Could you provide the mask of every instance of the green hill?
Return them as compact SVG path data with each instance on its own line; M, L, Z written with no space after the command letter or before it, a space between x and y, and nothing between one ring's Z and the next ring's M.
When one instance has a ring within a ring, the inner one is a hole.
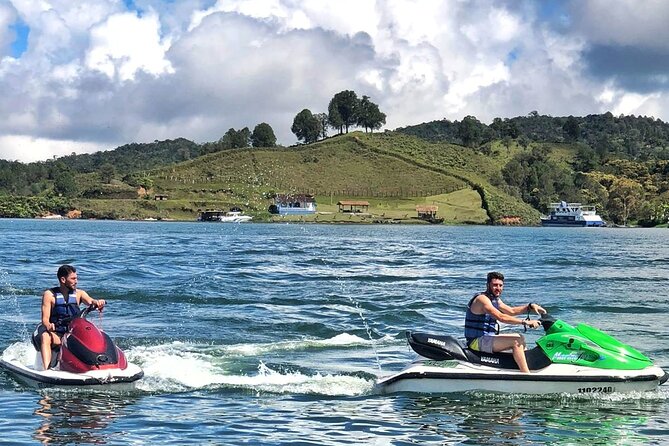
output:
M226 208L240 206L260 219L269 219L268 208L274 195L278 193L307 193L315 195L321 212L331 213L318 215L317 221L337 221L337 200L356 199L370 201L369 216L348 216L350 221L367 221L383 219L414 221L416 204L436 204L439 208L438 215L453 223L498 223L506 216L517 216L525 224L537 224L538 212L492 185L489 178L499 174L499 167L488 157L466 148L447 144L431 144L419 138L398 134L367 134L355 132L316 143L288 148L248 149L226 150L144 173L151 179L154 194L168 195L167 202L143 201L144 212L157 212L162 217L170 215L180 218L193 218L198 210L206 208ZM138 208L128 211L132 217L138 217L143 209ZM80 203L84 206L102 205L102 200ZM117 199L107 205L122 204Z

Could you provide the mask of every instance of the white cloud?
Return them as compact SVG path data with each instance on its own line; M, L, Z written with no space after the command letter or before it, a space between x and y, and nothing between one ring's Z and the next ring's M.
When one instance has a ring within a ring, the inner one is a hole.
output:
M647 114L643 111L655 108L653 107L646 107L647 102L652 99L659 99L659 95L657 94L644 95L635 93L625 93L621 95L612 111L613 115L626 114L626 115L633 114L638 114L640 115Z
M444 106L458 113L467 106L467 98L478 91L483 87L487 87L502 82L506 82L510 79L509 70L503 63L499 62L494 66L488 66L484 65L474 66L469 75L452 83L448 93L444 97Z
M658 118L667 115L667 103L669 103L669 99L666 93L657 93L650 95L638 106L634 112L629 112L635 114L638 116L646 116ZM666 116L663 120L666 122Z
M607 85L599 95L597 98L602 104L604 104L608 105L613 103L616 97L616 93L615 89L610 86Z
M280 25L256 20L230 13L215 13L208 16L186 36L174 44L169 53L176 73L170 80L173 87L189 94L175 94L176 105L190 115L215 116L219 118L218 125L209 131L208 137L218 139L230 127L253 126L261 122L269 122L283 142L295 141L289 129L295 115L304 107L316 112L325 112L332 95L346 88L357 90L359 94L368 94L359 89L360 85L369 84L366 77L374 63L374 55L370 46L319 29L278 32ZM280 116L280 120L272 122L267 116Z
M120 144L183 137L199 142L218 140L227 130L269 122L283 145L296 141L289 129L295 115L304 108L323 113L333 95L346 88L371 97L387 115L387 129L443 118L460 119L469 113L488 123L492 118L523 115L533 110L552 115L581 115L611 110L669 118L669 100L663 91L632 92L615 82L614 76L595 76L588 71L587 51L594 45L624 45L650 48L658 54L668 53L668 30L661 19L669 16L666 2L647 1L642 5L625 0L613 7L601 0L562 2L557 16L543 16L545 3L529 1L346 0L338 3L313 0L184 0L177 2L137 0L142 12L128 11L119 0L16 0L0 2L0 46L6 55L13 36L8 27L17 17L30 27L28 50L19 58L0 58L0 158L45 159L50 155L110 148ZM654 71L653 85L665 85L662 72Z
M90 39L91 45L86 55L86 67L100 71L111 77L118 76L122 81L133 80L136 73L140 70L156 76L165 73L173 72L170 62L165 59L165 53L170 44L169 40L163 43L160 39L160 23L156 14L152 13L139 17L133 13L113 14L104 22L91 29Z
M79 154L84 153L90 153L100 150L100 145L94 142L78 141L59 141L51 139L40 138L36 138L24 135L2 135L0 138L0 151L2 149L3 159L15 161L32 162L46 160L61 156L69 155L74 152Z
M464 36L473 44L488 47L499 42L504 43L511 41L517 37L520 30L519 18L515 17L509 12L503 9L492 8L479 20L466 23L461 26L461 30Z

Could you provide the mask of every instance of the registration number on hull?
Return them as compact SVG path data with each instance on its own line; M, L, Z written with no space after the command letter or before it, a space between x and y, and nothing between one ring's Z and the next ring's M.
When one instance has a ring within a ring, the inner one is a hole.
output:
M611 393L615 391L615 388L612 386L605 386L601 387L590 387L578 388L578 393Z

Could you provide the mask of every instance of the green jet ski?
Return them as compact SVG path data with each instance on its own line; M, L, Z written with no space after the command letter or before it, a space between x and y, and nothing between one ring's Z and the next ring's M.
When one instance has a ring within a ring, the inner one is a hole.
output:
M547 315L542 315L541 322L546 334L537 340L537 346L526 351L527 363L532 373L521 373L510 352L488 353L471 350L465 347L455 337L411 332L406 333L409 344L421 357L400 372L380 379L376 386L378 393L406 392L439 393L481 391L534 394L569 393L601 393L651 391L667 381L668 375L645 355L632 347L589 325L579 324L575 327L561 320L557 320Z

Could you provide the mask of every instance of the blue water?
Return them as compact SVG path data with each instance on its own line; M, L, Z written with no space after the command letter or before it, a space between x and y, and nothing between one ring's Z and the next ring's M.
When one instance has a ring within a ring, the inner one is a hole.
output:
M31 352L27 336L39 319L41 293L56 283L55 272L60 263L71 263L79 268L79 287L109 302L102 318L92 316L147 373L132 394L27 389L0 372L0 438L15 444L311 444L326 445L355 444L400 445L419 444L669 444L669 390L665 386L651 393L596 396L535 396L478 394L378 396L373 393L374 379L402 369L414 356L402 338L407 328L460 335L465 305L473 293L484 289L486 272L499 269L507 275L504 297L507 304L538 302L566 322L588 322L650 354L658 365L669 369L669 331L666 319L669 255L667 229L591 229L412 226L354 226L76 221L0 220L0 351ZM540 333L527 333L530 345Z

